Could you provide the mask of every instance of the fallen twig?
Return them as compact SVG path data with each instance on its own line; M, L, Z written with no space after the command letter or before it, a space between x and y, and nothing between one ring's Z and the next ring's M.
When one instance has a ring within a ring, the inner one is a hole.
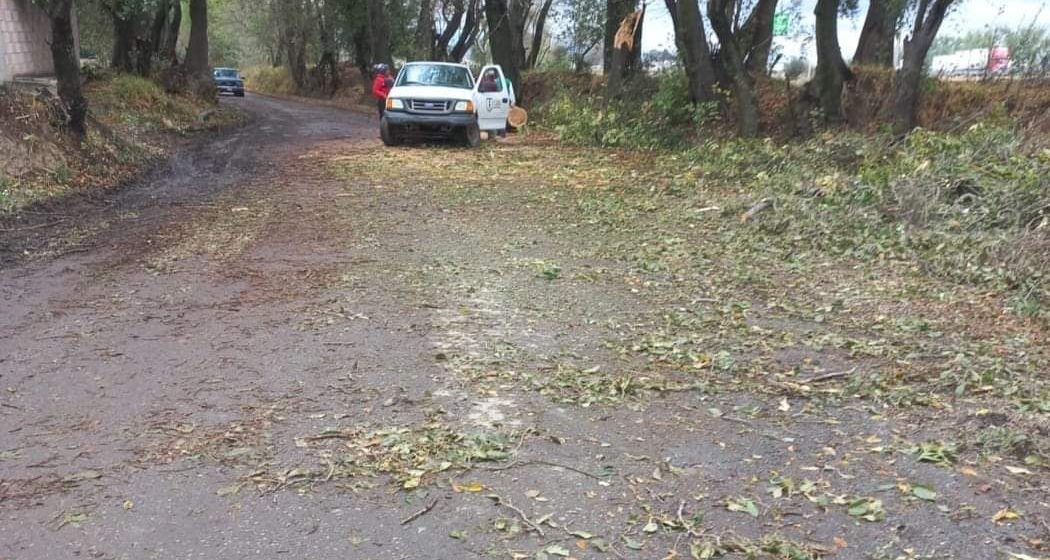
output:
M543 530L526 515L521 509L502 499L502 497L496 494L489 494L488 497L494 500L498 506L505 507L517 513L524 523L536 531L538 535L542 537L545 535Z
M801 383L817 383L849 375L855 372L857 368L853 368L849 370L829 373L802 380Z
M752 219L758 214L773 207L773 201L767 198L761 200L740 216L740 223L746 223Z
M406 525L428 513L432 509L433 509L438 501L438 499L434 498L422 509L414 513L400 522L401 525Z
M550 461L536 459L532 460L520 461L516 460L504 465L486 468L485 470L494 471L502 471L521 466L526 466L532 464L544 465L569 470L596 480L601 480L603 477L575 467Z
M0 232L6 233L39 229L54 226L59 224L65 221L64 218L56 221L16 228L0 229Z
M685 504L685 500L681 500L677 512L677 519L679 523L689 536L699 538L703 535L696 533L692 525L693 524L687 524L683 516L683 512Z

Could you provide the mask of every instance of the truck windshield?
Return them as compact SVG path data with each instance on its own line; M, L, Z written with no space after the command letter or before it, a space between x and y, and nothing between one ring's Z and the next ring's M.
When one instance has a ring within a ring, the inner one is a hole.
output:
M473 88L472 77L466 68L458 66L435 64L411 64L404 67L398 78L396 86L408 86L413 85L436 86L469 89Z
M230 78L234 79L238 78L238 74L237 70L233 69L215 69L213 74L215 78Z

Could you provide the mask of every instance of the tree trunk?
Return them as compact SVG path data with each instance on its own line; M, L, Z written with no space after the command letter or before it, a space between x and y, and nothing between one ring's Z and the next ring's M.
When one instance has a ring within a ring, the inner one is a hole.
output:
M715 73L699 7L696 0L668 0L668 8L674 7L672 20L675 24L675 37L684 62L691 101L695 103L705 102L714 99Z
M177 0L171 3L171 11L167 26L162 36L162 43L159 49L159 55L162 60L167 61L173 66L177 66L179 62L177 50L177 44L181 27L182 17L182 5L181 1Z
M603 60L604 71L608 74L612 66L612 61L615 37L623 20L629 15L634 12L637 4L637 0L606 0L606 11Z
M448 60L454 62L461 62L469 50L473 47L476 42L480 28L479 22L480 18L480 0L468 0L465 19L457 39L456 43L449 52L448 56Z
M317 22L321 55L316 66L317 86L319 90L332 96L338 91L340 79L336 53L338 48L334 39L332 27L336 17L332 12L334 5L330 2L324 2L319 5L311 3L317 10L313 17Z
M816 22L817 64L814 78L810 85L810 95L818 100L826 121L832 123L840 123L843 117L841 100L844 83L852 78L852 74L842 58L838 37L837 26L840 0L818 0L815 9Z
M759 121L758 99L754 91L752 80L745 67L745 62L727 10L727 0L708 0L708 17L721 45L721 57L733 88L735 102L738 115L738 131L741 136L752 137L758 135Z
M743 30L746 34L747 46L745 67L753 76L766 74L768 70L770 53L772 48L774 20L777 4L777 0L759 0L744 25Z
M419 14L417 20L415 41L415 48L417 56L422 58L424 57L437 58L435 46L434 11L434 6L431 0L420 0ZM450 22L446 28L459 28L459 19L454 19L455 25ZM447 52L448 41L445 41L443 51Z
M111 67L117 70L130 73L134 70L134 62L135 26L133 20L125 18L115 10L111 14L114 29L113 46L111 60Z
M894 43L896 32L907 5L906 0L870 0L869 6L856 51L853 58L853 64L877 66L889 68L893 68Z
M911 36L905 40L903 66L896 72L893 111L893 129L896 134L905 134L917 126L918 111L921 95L921 84L926 56L947 13L954 0L920 0Z
M162 46L163 38L170 12L170 0L158 0L157 6L153 15L150 31L150 48L151 52L159 52Z
M210 70L209 59L208 20L207 0L190 0L190 8L191 30L186 59L186 65L189 74L200 77L208 76Z
M384 0L366 0L367 15L369 24L369 31L372 61L376 63L384 63L392 66L393 62L390 51L389 36L389 30L387 22Z
M88 103L82 91L79 54L77 50L73 25L72 0L49 0L46 11L50 20L52 36L50 44L55 72L58 84L58 93L69 117L68 125L71 132L81 141L86 135L86 120Z
M445 26L441 33L431 40L431 58L435 60L443 61L451 59L449 46L453 38L459 34L460 39L464 38L460 30L463 25L467 7L462 0L456 0L453 4L453 16L445 22ZM431 20L431 26L433 27L433 20ZM430 0L422 0L426 3ZM433 28L430 34L433 35Z
M527 19L531 6L531 0L507 0L509 11L510 27L511 31L513 52L516 68L521 69L525 68L527 58L524 46L524 38Z
M535 67L539 58L539 54L542 48L546 20L553 4L553 0L545 0L537 16L532 39L525 66L526 69L531 69Z
M637 52L641 50L641 32L644 21L645 5L641 9L628 15L622 22L614 38L613 55L609 71L607 88L609 97L616 98L621 96L625 85L640 68L636 61L638 60Z
M488 36L493 62L501 66L505 75L512 83L516 91L521 91L520 70L516 52L521 49L515 49L515 37L507 0L484 0L486 17L488 24Z

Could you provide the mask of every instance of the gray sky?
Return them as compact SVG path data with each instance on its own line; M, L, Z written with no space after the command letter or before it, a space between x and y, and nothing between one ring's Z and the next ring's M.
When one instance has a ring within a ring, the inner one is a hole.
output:
M1034 21L1037 26L1050 27L1050 0L961 0L958 5L948 16L940 33L946 35L956 35L968 31L997 26L1016 27L1031 25ZM648 0L645 26L643 30L643 50L664 49L674 51L673 27L663 0ZM861 0L860 14L854 21L840 20L840 42L845 55L849 58L856 46L867 5L866 0ZM813 25L813 8L816 0L802 0L802 28L811 30ZM784 41L785 54L791 55L793 51L804 49L798 41Z

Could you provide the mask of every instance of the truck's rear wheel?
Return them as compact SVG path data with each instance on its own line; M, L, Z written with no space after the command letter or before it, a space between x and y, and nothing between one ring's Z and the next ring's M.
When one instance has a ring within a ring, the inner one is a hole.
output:
M481 141L481 132L476 122L465 127L463 133L463 139L465 146L473 148L479 146Z
M395 127L389 124L388 119L382 118L380 125L380 132L383 143L387 146L396 146L401 144L402 138L397 133Z

